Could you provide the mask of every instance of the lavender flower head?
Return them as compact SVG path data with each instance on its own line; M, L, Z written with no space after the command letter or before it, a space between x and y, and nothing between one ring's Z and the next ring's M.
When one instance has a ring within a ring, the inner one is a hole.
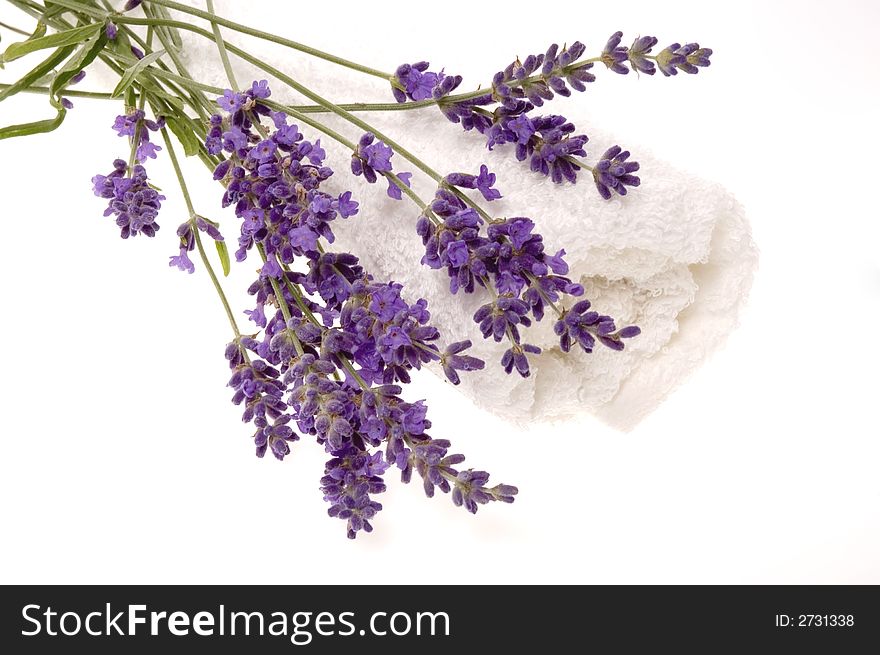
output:
M156 221L164 197L149 186L146 170L139 163L130 170L124 160L118 159L114 161L114 170L106 175L97 175L92 178L94 195L109 200L104 216L114 215L123 239L143 234L152 238L160 227Z
M112 127L120 137L128 137L132 150L133 161L138 163L130 167L124 160L116 159L113 164L114 170L106 175L97 175L92 178L94 195L109 200L104 216L114 215L123 239L141 234L153 237L160 227L156 221L164 197L150 186L146 170L141 163L150 158L155 158L160 148L150 141L149 133L161 129L166 124L162 118L157 121L146 119L143 110L134 110L126 114L117 116Z
M640 185L640 178L632 174L640 169L638 162L627 161L630 155L629 151L623 151L620 146L615 145L607 150L593 169L594 181L601 196L607 200L611 198L613 190L622 196L627 194L627 187L636 187Z
M442 83L446 76L443 72L432 72L428 70L429 62L422 61L412 64L402 64L396 70L392 80L392 92L398 102L402 103L408 100L419 101L431 98L435 87Z
M385 176L389 184L387 192L388 196L397 200L402 200L402 192L401 185L409 187L412 174L408 172L402 172L396 175L392 175L393 168L391 160L394 153L390 146L379 140L372 133L368 132L360 137L356 151L352 154L351 163L351 170L354 175L363 177L370 183L375 183L380 175Z

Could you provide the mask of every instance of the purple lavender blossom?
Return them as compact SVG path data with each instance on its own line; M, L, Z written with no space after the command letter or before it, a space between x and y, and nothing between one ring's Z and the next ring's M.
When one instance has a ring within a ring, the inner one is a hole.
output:
M117 116L112 127L116 131L118 136L129 137L130 141L137 140L136 161L142 163L149 158L156 159L157 152L163 149L150 141L149 132L159 131L165 124L164 118L154 121L146 118L143 110L135 110L128 114Z
M393 199L402 200L402 189L391 176L387 176L388 184L387 195ZM412 173L406 172L402 172L396 176L404 186L411 188L411 181Z
M620 351L624 349L623 339L628 339L639 335L641 331L637 326L628 326L620 330L617 329L613 318L591 310L591 304L587 299L575 304L570 310L564 311L562 315L554 325L554 331L560 338L560 346L563 352L569 352L572 345L577 344L587 353L592 353L597 340L611 349Z
M620 74L628 74L629 70L624 64L628 58L627 48L620 45L623 36L623 32L617 30L608 40L601 54L601 61L613 72Z
M326 463L324 476L321 480L321 487L325 501L331 503L327 514L347 521L347 536L353 540L359 531L371 532L373 528L370 521L382 508L382 504L372 500L371 495L384 492L386 488L381 476L390 465L384 462L380 452L370 454L353 446L348 446Z
M376 183L378 175L392 172L393 168L391 161L393 150L385 143L376 139L372 133L368 132L361 136L356 152L352 153L351 164L351 170L354 175L359 176L363 175L369 183ZM396 199L401 199L397 196L401 190L389 180L389 196ZM401 173L397 175L407 184L411 174L407 173ZM391 186L395 187L396 191L391 191Z
M483 196L485 200L490 201L502 198L501 192L494 188L496 180L496 175L490 172L485 164L481 164L479 175L474 175L463 173L453 173L446 176L443 180L449 185L458 187L478 190Z
M572 90L584 91L587 84L596 79L590 71L593 62L579 62L586 48L578 41L560 51L556 44L552 44L545 54L531 55L522 60L518 59L494 76L491 91L481 96L462 101L444 100L448 92L440 87L434 91L441 110L452 122L460 123L465 130L474 129L487 136L487 145L490 149L503 143L518 143L517 156L522 161L548 142L549 146L545 156L533 163L533 169L549 175L557 150L565 150L569 145L560 146L562 134L537 135L529 112L557 95L568 96ZM557 167L554 172L554 179L559 182L570 177ZM501 105L493 112L489 112L482 107L497 103ZM574 147L564 155L569 156L580 148ZM560 117L548 117L552 122ZM567 123L563 118L560 124Z
M521 61L517 59L506 68L494 75L492 87L494 99L509 106L513 100L526 99L536 107L542 106L545 101L553 100L554 95L569 96L572 89L581 92L585 90L585 85L594 81L596 77L589 71L593 66L592 62L579 62L586 49L583 43L576 41L572 45L560 50L557 44L551 44L544 54L530 55Z
M245 406L242 416L243 422L252 422L256 428L254 435L257 456L262 458L269 447L277 459L281 460L289 451L288 442L297 440L298 436L286 425L290 419L287 406L283 399L284 387L279 379L280 371L261 359L251 360L247 353L248 349L255 350L255 343L250 339L243 339L240 343L230 343L226 349L226 358L233 373L227 385L234 389L233 404Z
M398 67L392 80L392 91L396 100L400 103L406 102L407 99L417 101L428 99L432 97L433 89L443 82L446 76L442 71L438 73L429 71L429 62L422 61L412 64L403 64Z
M335 197L319 190L318 186L334 172L322 164L326 154L318 141L305 140L296 125L289 125L285 114L272 112L258 101L270 94L268 84L256 81L249 90L239 93L227 90L217 103L232 114L226 118L220 115L213 116L206 140L207 151L215 153L226 152L231 157L216 167L214 177L226 186L222 206L234 206L236 214L242 221L236 259L242 262L253 247L261 245L268 256L277 256L282 264L291 264L297 256L317 254L318 238L334 241L331 223L337 218L349 218L357 213L358 205L347 192ZM270 116L276 129L265 138L258 136L252 122L262 116Z
M141 234L151 237L159 230L159 226L155 221L161 206L161 201L166 198L150 187L145 168L137 163L130 171L125 161L118 159L114 161L114 170L107 175L97 175L92 178L93 192L98 197L108 199L108 207L104 212L104 216L114 215L123 239Z
M177 268L182 271L190 274L194 273L195 269L193 262L189 258L187 248L181 244L178 256L170 256L169 266Z
M478 285L490 288L495 298L479 308L473 317L484 337L509 342L510 347L502 358L502 367L509 373L515 369L524 377L530 375L527 355L540 353L540 349L522 342L522 329L543 318L546 305L558 302L563 296L580 297L584 287L563 276L569 271L564 259L565 251L561 249L552 255L545 252L542 236L534 233L535 223L524 216L495 220L483 230L483 219L446 186L462 184L466 189L474 182L463 174L452 174L445 179L428 210L417 221L417 231L426 247L422 263L432 268L445 268L450 278L450 291L455 294L461 289L470 294Z
M452 383L456 385L460 383L460 378L457 371L465 371L482 370L486 364L476 357L460 354L465 350L472 346L472 342L468 340L450 343L440 357L440 363L446 376Z
M169 266L191 274L196 270L193 263L187 254L195 249L195 236L193 228L194 224L197 229L216 241L225 241L216 224L201 216L197 216L194 221L190 220L180 225L177 230L177 234L180 240L178 256L170 256Z
M651 50L657 44L658 38L651 36L644 36L636 39L630 47L627 52L628 59L632 68L638 72L650 75L654 74L656 69L653 61L648 58Z
M708 67L711 63L709 58L714 52L708 48L700 48L699 44L693 43L682 45L675 43L666 48L657 55L656 60L657 66L665 76L675 76L679 69L689 74L697 74L700 67Z
M626 195L628 187L636 187L640 185L640 177L631 174L639 170L639 162L627 161L630 155L629 151L622 151L620 146L615 145L607 150L593 169L594 181L601 196L607 200L611 198L612 190L621 195Z

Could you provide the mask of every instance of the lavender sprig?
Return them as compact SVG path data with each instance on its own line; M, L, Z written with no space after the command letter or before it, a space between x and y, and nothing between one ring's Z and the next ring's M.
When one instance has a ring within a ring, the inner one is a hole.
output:
M150 186L146 170L142 163L149 158L155 159L161 147L151 142L149 133L162 129L165 124L164 118L154 121L146 118L143 110L138 109L116 117L113 127L119 136L129 138L131 155L128 163L120 159L113 161L114 170L106 175L96 174L92 179L94 195L109 200L104 216L114 215L123 240L142 234L153 238L160 227L156 220L164 197Z
M484 164L478 176L456 173L445 177L431 204L418 219L416 228L426 250L421 263L435 269L445 268L450 279L450 292L454 294L461 290L471 294L479 285L489 290L493 300L481 306L473 316L484 338L510 342L502 357L501 364L507 374L515 369L523 378L530 375L529 355L540 354L541 348L523 341L521 330L542 319L548 305L561 316L565 313L555 305L565 297L578 298L584 294L583 286L565 276L569 270L563 249L552 255L546 253L542 235L535 233L535 222L525 217L486 220L455 191L455 187L479 188L486 199L502 196L494 187L495 177ZM632 181L622 172L614 181L619 186ZM622 349L622 342L601 341L616 350ZM608 177L619 172L616 168L606 168ZM559 335L565 352L565 336Z
M700 48L698 44L673 44L654 56L650 53L659 40L652 36L637 37L630 47L620 45L624 33L618 31L610 37L599 57L583 59L586 48L580 41L561 49L553 43L545 53L517 59L494 76L489 90L456 96L451 93L461 84L463 78L430 71L428 62L400 66L392 84L397 102L421 101L429 97L428 86L434 85L430 95L447 118L467 131L474 130L484 135L489 149L508 143L515 144L514 153L519 161L529 160L531 169L558 182L576 183L579 169L592 171L596 180L607 172L591 166L581 159L587 155L584 147L588 140L586 134L574 135L575 127L561 115L535 116L532 111L557 95L569 96L573 90L581 92L597 78L591 71L596 62L603 62L613 73L627 74L631 69L652 76L658 67L665 76L673 76L680 70L693 74L710 64L711 49ZM605 181L598 189L605 199L610 198L603 190L625 188ZM626 186L638 186L627 181Z

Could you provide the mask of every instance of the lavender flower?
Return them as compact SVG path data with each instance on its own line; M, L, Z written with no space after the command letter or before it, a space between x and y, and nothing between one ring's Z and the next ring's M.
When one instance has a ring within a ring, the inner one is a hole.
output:
M496 181L496 175L490 172L485 164L481 164L479 175L474 175L462 173L453 173L446 176L443 180L449 185L464 188L479 190L485 200L490 201L502 198L501 194L497 189L493 188Z
M658 39L652 36L638 37L630 47L627 53L628 59L633 69L639 72L651 75L655 74L655 68L654 64L648 57L651 50L657 44Z
M656 58L657 66L665 76L675 76L679 69L691 75L698 73L700 67L708 67L711 63L709 58L714 52L708 48L700 48L699 44L692 43L682 46L675 42L659 53Z
M155 236L160 227L155 221L162 203L165 198L149 186L146 171L142 165L137 164L130 171L125 161L118 159L114 161L114 170L107 175L97 175L92 178L93 191L96 196L110 200L103 216L114 215L123 239L143 234L149 237Z
M394 155L392 149L381 141L377 141L372 133L366 132L359 140L357 152L352 155L351 168L353 174L357 176L362 175L371 183L375 183L377 179L377 173L383 173L392 171L391 157Z
M384 492L386 488L381 476L387 469L389 465L383 461L381 453L377 452L371 455L350 445L326 463L324 476L321 480L321 487L325 501L331 503L327 514L347 521L347 536L353 540L359 531L371 532L373 528L370 521L383 506L372 499L370 495Z
M396 100L400 103L406 102L407 99L415 101L425 100L432 97L433 89L439 85L446 77L442 71L438 73L429 71L429 62L422 61L412 64L403 64L398 67L392 80L392 91Z
M387 195L393 199L402 200L402 189L392 176L388 175L387 177L388 183ZM402 172L396 176L400 182L407 188L411 188L411 181L412 173L406 172Z
M247 350L255 350L255 342L250 339L243 339L240 343L230 343L226 349L226 357L233 372L228 384L234 391L232 402L245 407L242 417L243 422L252 422L256 427L254 438L257 456L262 458L269 447L277 459L282 460L289 451L288 443L299 438L287 425L291 417L286 413L288 408L283 399L284 388L279 380L280 372L263 360L258 359L251 361L247 354Z
M165 124L164 118L154 121L145 118L143 110L135 110L128 114L117 116L112 127L120 137L128 137L132 142L136 142L136 161L142 163L149 158L155 159L158 153L162 148L150 142L149 131L159 131Z
M539 354L540 348L522 342L521 330L544 317L545 304L559 302L564 294L575 298L583 294L583 287L564 276L568 271L563 249L550 256L544 250L543 237L534 233L535 223L524 216L495 220L483 231L483 218L446 187L460 184L466 188L477 182L462 174L453 174L446 177L428 211L419 218L416 229L426 247L422 263L434 269L445 268L450 278L450 293L473 292L478 285L488 287L494 295L493 300L480 307L473 317L484 337L499 341L508 340L511 346L502 357L502 366L508 374L515 369L524 377L529 376L528 354Z
M639 162L627 161L630 155L629 151L624 151L616 145L607 150L593 169L594 181L601 196L607 200L611 198L612 190L621 195L626 195L628 186L635 187L640 186L640 177L631 174L639 170Z
M542 106L545 101L552 100L555 94L568 97L571 93L569 87L581 92L585 90L586 84L595 81L595 76L588 71L594 66L592 62L579 62L586 49L583 43L578 41L560 51L557 44L552 44L544 54L531 55L521 62L519 58L494 76L492 86L494 99L506 104L515 99L527 99L534 106Z
M190 220L180 225L177 230L177 234L180 240L178 256L170 256L169 266L176 267L180 270L192 274L195 269L194 265L187 254L195 249L195 235L193 229L194 223L197 230L203 232L216 241L223 241L224 239L218 228L217 224L198 215L194 220Z
M591 304L587 299L575 304L570 310L564 311L559 319L554 325L554 331L560 338L560 346L563 352L569 352L573 344L578 344L585 353L592 353L597 338L604 345L614 350L624 350L624 345L622 340L632 338L640 334L640 329L636 326L628 326L618 331L613 318L591 310Z
M633 70L650 75L654 74L657 67L666 76L675 76L680 69L690 74L696 74L699 67L706 67L710 65L711 49L701 48L695 43L682 46L678 43L670 45L655 56L649 55L658 42L658 38L651 36L638 37L629 48L620 45L623 33L618 31L610 37L601 56L601 60L612 71L619 74L626 74L630 71L623 63L629 63Z
M626 74L630 71L623 63L627 61L628 57L627 47L620 45L623 36L623 32L619 31L613 34L606 43L601 55L601 61L612 71L619 74Z
M444 352L440 356L439 361L447 378L454 384L458 384L461 382L457 371L465 371L482 370L486 364L481 360L472 356L459 354L473 345L470 340L460 341L448 345Z
M356 152L352 153L351 164L351 170L354 175L359 176L363 175L369 183L375 183L380 175L386 175L391 173L393 169L391 159L394 154L390 146L376 139L372 133L368 132L361 136ZM388 196L400 200L402 196L400 187L389 177ZM403 172L396 176L408 187L411 174Z

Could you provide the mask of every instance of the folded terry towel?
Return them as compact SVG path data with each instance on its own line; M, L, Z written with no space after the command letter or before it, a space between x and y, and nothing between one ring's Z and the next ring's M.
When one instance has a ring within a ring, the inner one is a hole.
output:
M497 216L528 216L534 220L550 251L565 248L572 278L582 283L596 310L618 318L618 325L639 324L643 334L627 342L626 350L618 353L599 346L589 355L578 349L562 354L553 330L553 312L525 332L524 340L544 348L543 354L531 358L532 377L504 376L498 363L507 344L484 340L471 316L487 300L488 292L449 294L447 273L416 265L424 249L415 231L416 207L386 198L383 184L370 187L359 178L353 186L347 175L345 181L362 203L360 217L338 227L338 248L353 251L378 278L401 281L411 296L427 298L435 325L450 339L472 339L475 353L487 361L487 370L462 377L461 390L483 408L515 420L558 419L588 410L615 427L629 430L717 348L733 328L751 284L758 257L741 206L721 186L681 173L636 146L643 184L624 197L605 201L597 194L588 175L576 185L557 185L532 173L504 147L488 152L477 135L465 133L435 112L422 111L399 117L369 117L379 128L414 145L439 171L477 172L484 161L498 177L498 186L504 197L489 207ZM609 145L619 142L575 114L569 118L596 143ZM430 184L416 183L413 188L429 199L433 190Z
M401 281L409 298L427 298L434 323L448 340L472 339L475 354L487 360L487 370L462 376L461 391L485 409L513 420L558 419L586 411L621 429L630 429L691 373L731 332L751 284L758 257L742 208L723 187L680 172L629 140L616 138L591 125L583 110L565 111L580 132L590 134L589 153L594 156L618 141L637 154L643 184L625 197L604 202L596 192L588 174L576 185L556 185L532 172L504 145L489 153L481 136L448 122L434 107L415 111L361 114L363 118L399 141L440 172L477 172L483 162L496 174L503 198L486 207L498 216L528 216L534 220L550 251L565 248L572 278L582 283L596 310L618 318L618 325L638 324L643 330L620 354L598 346L590 356L579 350L563 355L552 329L552 312L526 332L525 340L545 350L531 359L533 374L527 379L504 374L498 363L506 345L484 340L471 316L486 299L486 292L450 295L446 273L419 265L423 249L415 228L418 211L411 202L388 199L384 180L372 186L346 173L350 152L325 137L321 141L337 174L328 183L328 191L350 189L362 206L356 218L335 222L336 250L351 250L377 279ZM303 81L333 101L390 101L390 87L377 80L228 32L229 39ZM192 72L199 78L226 87L213 44L185 34L185 55ZM425 199L433 197L434 185L416 171L412 187ZM355 142L361 132L331 115L319 115ZM237 3L217 2L218 13L248 22ZM273 99L304 102L273 81ZM262 79L264 75L236 62L239 80ZM393 160L396 171L415 170L396 154ZM302 127L309 139L318 137L311 128Z

